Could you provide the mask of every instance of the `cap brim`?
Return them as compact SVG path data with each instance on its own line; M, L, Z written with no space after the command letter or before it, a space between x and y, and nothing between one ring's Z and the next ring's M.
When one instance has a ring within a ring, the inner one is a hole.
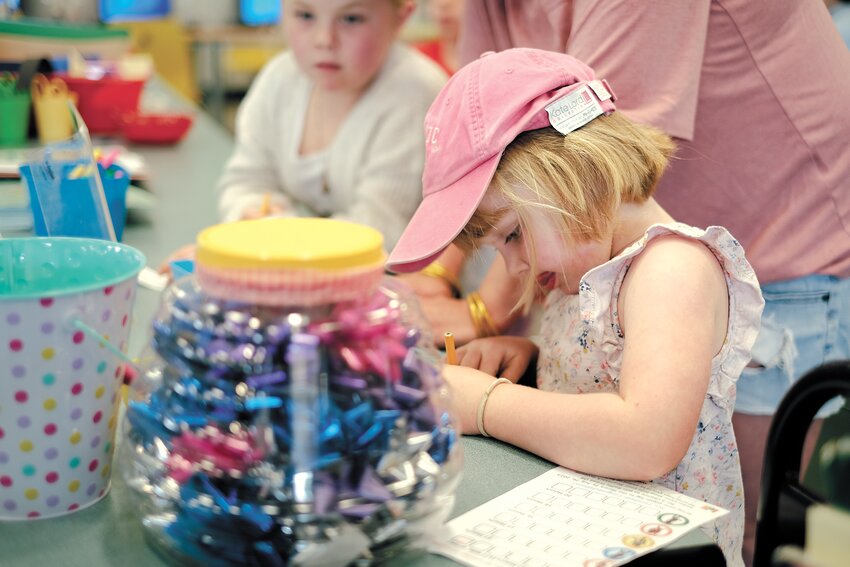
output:
M418 271L433 262L452 242L460 233L474 213L484 196L501 158L501 152L481 164L462 178L445 188L425 196L390 255L386 264L388 270L399 273L404 273Z

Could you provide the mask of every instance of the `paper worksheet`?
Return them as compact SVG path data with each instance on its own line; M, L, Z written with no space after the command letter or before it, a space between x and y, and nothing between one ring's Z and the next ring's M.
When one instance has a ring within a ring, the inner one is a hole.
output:
M564 468L555 468L452 520L431 546L431 551L475 567L509 566L562 567L611 567L625 563L669 543L701 525L725 515L728 511L662 487L647 483L618 481L576 473Z

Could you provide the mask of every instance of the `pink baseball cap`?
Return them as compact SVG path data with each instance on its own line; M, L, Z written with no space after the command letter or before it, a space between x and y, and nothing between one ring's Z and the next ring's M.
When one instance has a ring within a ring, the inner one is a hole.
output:
M423 200L388 258L387 269L396 272L414 272L430 264L456 238L480 204L506 147L522 132L553 126L564 134L582 126L597 116L614 112L615 95L606 81L596 79L592 69L574 57L561 53L525 48L515 48L496 53L489 52L462 68L448 81L431 106L425 118L426 158L423 176Z

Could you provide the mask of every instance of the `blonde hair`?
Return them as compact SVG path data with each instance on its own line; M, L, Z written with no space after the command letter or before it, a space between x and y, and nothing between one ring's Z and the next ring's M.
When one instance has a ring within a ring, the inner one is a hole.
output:
M494 227L509 209L516 210L525 243L531 253L529 278L523 283L524 289L516 307L528 310L537 293L534 247L527 212L536 209L548 213L559 228L565 244L600 239L613 221L621 203L642 203L651 197L675 147L670 137L655 128L636 123L618 112L596 118L581 128L565 136L551 127L522 133L506 148L487 191L496 191L510 206L498 211L476 211L455 242L467 252L476 248L479 240Z

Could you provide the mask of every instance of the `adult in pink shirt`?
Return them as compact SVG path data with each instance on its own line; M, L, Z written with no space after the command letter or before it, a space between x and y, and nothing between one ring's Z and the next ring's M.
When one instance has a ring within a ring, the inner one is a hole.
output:
M809 369L830 359L850 357L850 101L850 52L842 42L822 0L467 0L460 46L461 63L469 61L485 51L517 47L533 47L569 53L593 67L617 91L619 109L634 119L658 126L676 139L679 149L655 196L675 219L695 226L724 225L742 244L760 280L766 303L761 334L753 353L753 361L738 383L735 424L744 479L747 522L744 557L750 565L764 448L771 417L791 382Z

